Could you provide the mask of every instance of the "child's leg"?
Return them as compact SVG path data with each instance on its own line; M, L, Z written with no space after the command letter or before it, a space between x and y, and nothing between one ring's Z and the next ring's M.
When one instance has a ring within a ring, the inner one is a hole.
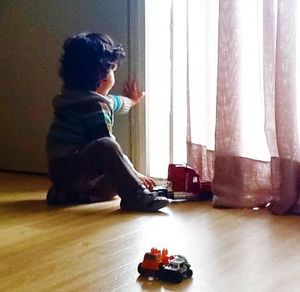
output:
M133 194L141 187L142 183L124 157L124 155L118 143L111 138L107 138L105 137L92 142L83 148L78 154L73 157L73 161L71 161L73 168L81 169L79 176L82 182L81 185L87 186L87 183L91 184L91 180L97 179L101 176L104 176L104 182L108 185L113 186L113 187L121 197ZM78 171L74 176L74 177L78 176Z
M118 194L122 199L121 208L125 209L143 211L156 211L168 204L168 199L157 196L156 192L151 192L144 187L142 183L126 160L119 144L109 137L96 140L87 145L66 159L61 160L62 165L60 170L52 173L51 177L56 186L69 192L75 192L86 197L103 198L104 193L97 189L97 182L92 189L92 193L90 186L92 182L104 176L106 182L106 186L109 186L116 190ZM59 172L62 176L56 176Z
M95 179L90 181L86 186L86 187L81 193L89 198L89 202L92 203L110 200L114 197L117 193L116 189L112 186L104 175L100 176Z
M69 157L50 162L49 167L49 173L56 188L65 192L61 191L57 196L64 197L62 201L66 201L66 197L70 197L71 201L76 200L77 194L80 202L83 195L89 197L94 202L112 198L117 192L121 197L135 193L142 183L135 174L124 158L123 153L119 145L112 138L103 138L94 141L84 147L77 153L72 153Z

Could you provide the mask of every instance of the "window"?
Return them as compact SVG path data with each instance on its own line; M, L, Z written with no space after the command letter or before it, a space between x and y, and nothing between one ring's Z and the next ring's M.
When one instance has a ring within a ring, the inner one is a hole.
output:
M218 50L219 0L166 0L162 1L154 0L147 0L146 5L146 73L148 149L149 176L165 178L167 174L167 167L169 163L187 163L187 140L197 144L204 145L210 150L215 150L215 133L218 57ZM259 1L242 1L237 4L238 25L235 32L238 39L239 69L239 86L236 93L240 96L239 100L240 114L237 120L240 128L240 156L267 161L271 159L264 130L263 49L263 3ZM226 68L221 68L221 73L226 83ZM228 78L234 78L234 74Z
M217 47L218 1L214 0L209 1L197 0L166 0L162 1L152 0L146 2L146 69L147 107L148 152L149 176L166 178L168 164L172 162L177 163L187 163L187 148L186 144L187 130L187 118L209 131L191 129L191 137L195 142L209 145L213 151L214 143L215 112L214 107L216 91ZM196 95L202 97L199 99L192 97ZM187 115L189 105L190 116ZM205 13L209 11L209 16ZM186 94L190 95L190 100Z

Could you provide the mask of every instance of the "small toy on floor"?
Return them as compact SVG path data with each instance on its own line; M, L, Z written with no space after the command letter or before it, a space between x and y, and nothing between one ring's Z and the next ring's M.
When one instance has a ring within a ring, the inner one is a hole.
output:
M155 187L154 189L159 195L175 200L211 200L213 196L211 181L201 180L199 176L194 169L186 165L178 164L169 164L168 169L168 174L167 183L164 185Z
M150 252L145 253L144 257L143 262L139 263L138 267L138 271L140 275L150 280L158 279L162 280L176 283L180 283L184 278L189 278L193 276L193 272L190 268L191 266L183 255L174 255L168 256L168 249L159 250L153 247Z

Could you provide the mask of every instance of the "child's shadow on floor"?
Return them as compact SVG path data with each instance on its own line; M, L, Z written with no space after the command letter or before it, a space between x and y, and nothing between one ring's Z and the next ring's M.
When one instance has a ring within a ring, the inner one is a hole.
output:
M109 215L119 215L123 214L132 215L153 215L153 214L162 216L169 215L162 211L157 212L153 213L149 212L145 212L123 211L114 204L110 204L108 207L104 205L105 204L113 201L106 201L97 203L89 204L70 204L52 205L48 205L46 201L42 199L25 199L27 200L11 201L6 201L0 202L0 220L9 216L20 217L29 216L48 213L58 213L62 211L65 212L71 212L80 216L90 215L94 214ZM78 207L74 212L74 207Z
M39 213L52 212L60 210L67 210L73 207L84 206L91 206L96 204L77 204L75 203L52 205L47 204L46 200L42 199L24 199L26 200L6 201L0 202L0 212L12 213L25 214L35 214Z
M25 215L35 214L47 212L52 211L59 209L59 206L55 206L55 207L47 205L46 201L41 199L26 199L28 200L12 201L8 201L0 202L0 210L1 216L0 214L1 217L4 212L4 214Z

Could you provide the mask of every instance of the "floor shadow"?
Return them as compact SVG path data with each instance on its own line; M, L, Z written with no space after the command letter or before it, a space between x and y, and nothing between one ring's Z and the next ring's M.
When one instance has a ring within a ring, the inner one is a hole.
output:
M125 211L120 209L114 210L115 206L113 205L109 206L109 208L104 207L99 205L108 203L113 201L107 201L90 204L69 204L51 205L47 204L46 200L40 199L25 199L27 200L0 201L0 218L8 214L16 216L20 216L37 214L53 212L74 210L74 207L83 207L77 209L75 213L79 216L86 214L97 213L105 213L111 215L121 215L123 214L136 216L137 214L142 215L168 216L169 214L163 211L153 212L145 212ZM93 207L87 209L86 207ZM96 207L99 206L99 208Z
M0 193L14 193L18 192L22 193L35 192L44 192L46 193L48 189L51 184L49 179L47 175L43 175L20 173L0 172Z
M20 215L38 213L42 213L56 210L60 208L64 208L67 206L49 206L46 202L45 200L39 199L31 199L27 200L13 201L8 201L0 202L0 212L3 213L18 214Z
M166 282L158 279L150 280L146 279L145 277L139 276L136 281L137 281L143 290L148 291L187 291L189 286L192 284L193 278L185 279L180 283L178 283Z

